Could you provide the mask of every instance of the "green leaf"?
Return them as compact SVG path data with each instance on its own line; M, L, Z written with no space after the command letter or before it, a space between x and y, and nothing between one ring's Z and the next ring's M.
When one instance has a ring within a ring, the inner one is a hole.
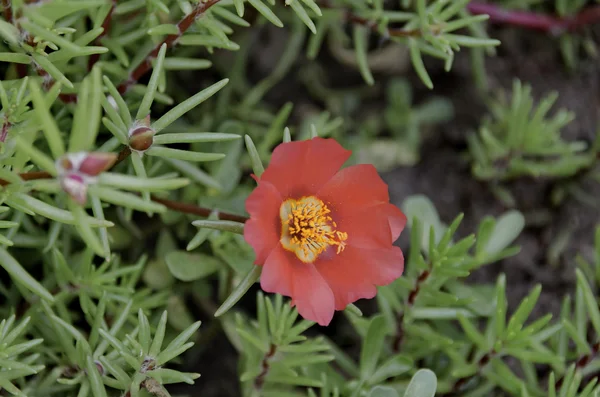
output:
M417 307L412 310L412 317L416 319L427 319L432 320L439 319L437 320L448 319L457 319L458 315L460 315L466 318L473 317L476 315L468 310L460 308L456 308L448 307L450 308L438 307ZM447 301L449 299L444 299Z
M477 329L472 323L471 321L461 314L459 313L457 318L464 331L466 335L477 347L479 349L484 351L488 351L488 343L486 339Z
M188 143L211 142L218 142L234 140L241 138L240 135L228 133L221 133L203 132L195 133L192 132L188 133L167 133L160 135L154 137L154 144L159 144Z
M77 105L72 125L69 143L69 152L90 151L93 149L99 129L102 115L102 100L104 99L101 75L101 71L99 67L94 67L90 75L84 79L78 93Z
M428 249L430 237L429 234L432 226L435 233L435 237L438 242L442 239L446 228L445 227L440 220L437 210L429 198L423 195L414 195L405 199L402 205L403 212L405 213L408 220L409 227L413 227L413 223L412 220L416 217L421 224L422 230L426 230L426 233L422 233L421 240L421 247L424 251Z
M189 185L189 180L185 178L142 178L133 176L104 172L98 177L98 181L103 185L126 190L149 192L157 192L169 190L176 190Z
M245 294L259 278L262 270L260 266L253 265L251 269L242 280L234 289L228 297L218 309L213 316L220 317L232 308Z
M598 302L596 297L592 291L588 282L586 278L580 268L576 268L577 286L583 293L583 297L585 304L587 308L587 312L594 329L597 335L600 335L600 311L598 306Z
M43 131L51 152L54 158L57 159L65 153L65 149L61 134L57 127L56 123L49 110L49 104L46 103L41 90L35 79L29 79L29 86L35 113L37 117L39 124Z
M497 219L495 226L484 249L489 254L495 254L501 251L510 245L519 235L522 231L525 225L525 219L521 212L514 210L512 210L507 212Z
M151 331L148 319L146 315L144 314L141 308L138 311L138 341L141 346L141 350L144 354L148 354L149 349L151 341Z
M160 352L164 338L166 330L167 317L168 315L166 309L162 314L158 325L156 330L155 335L149 350L149 356L156 357Z
M244 231L244 223L232 221L220 220L198 220L191 223L198 228L206 228L224 231L235 233L243 235Z
M18 45L20 37L19 29L12 24L4 20L0 20L0 36L5 40L12 45Z
M147 201L135 195L110 188L108 187L95 185L89 187L88 193L97 197L105 202L128 208L145 212L156 213L162 213L166 211L166 207L164 205L151 201Z
M373 85L375 81L371 72L369 68L368 62L367 45L368 34L368 30L365 26L358 24L354 24L353 33L354 42L357 62L361 75L368 85Z
M430 89L433 89L433 84L429 75L424 65L420 49L419 48L418 43L415 39L411 38L408 40L410 52L411 61L415 70L423 83Z
M157 146L153 146L144 153L153 156L176 159L178 160L196 162L204 162L222 160L226 155L222 153L207 153L183 150L170 148L166 147Z
M380 366L373 374L370 379L368 379L369 384L377 384L382 383L386 380L390 378L396 377L400 375L409 371L413 368L414 364L413 359L406 355L398 354L389 359Z
M52 206L40 200L26 194L20 193L15 193L5 202L9 205L16 205L22 208L26 208L35 213L52 220L66 224L75 225L77 222L74 216L71 212ZM114 223L104 220L100 220L92 217L88 217L89 224L93 227L110 227L114 226Z
M515 312L510 319L506 329L506 337L509 339L514 337L521 330L523 325L528 318L536 304L541 292L542 287L538 283L531 291L528 296L524 298L519 306Z
M360 369L361 379L366 380L372 376L375 370L383 348L384 338L387 330L385 318L383 315L377 315L371 319L366 336L363 342L360 358Z
M233 0L234 5L237 13L240 18L243 17L244 13L244 0Z
M103 245L98 236L92 228L88 220L88 215L82 207L70 200L69 203L69 208L76 221L75 225L82 239L86 244L91 249L99 256L106 258L110 257L110 252L105 250Z
M428 369L419 369L413 376L405 392L404 397L434 397L437 389L437 378L434 372Z
M301 376L294 376L283 374L274 374L270 375L267 375L268 382L285 384L294 386L317 387L323 387L323 382L312 378Z
M30 156L32 162L39 166L40 168L45 170L53 176L57 176L57 172L54 161L50 157L40 150L36 148L28 138L24 134L16 137L15 140L16 145L21 152L22 155ZM55 150L61 151L62 139L60 145L57 144Z
M124 123L128 128L132 126L133 121L128 107L126 103L120 94L118 90L107 76L103 76L103 80L108 91L110 95L115 102L121 118Z
M265 18L276 26L280 28L284 26L282 22L273 12L269 7L259 0L247 0L258 12L262 14Z
M308 14L302 5L299 1L293 1L289 3L289 4L299 18L311 31L314 35L315 34L317 33L315 24L314 23L310 18Z
M223 268L225 264L215 257L197 253L189 253L185 251L170 251L165 257L165 261L172 275L176 278L182 281L193 281L202 278L207 277L212 274Z
M260 158L260 156L250 136L246 134L244 138L246 144L247 150L250 156L253 171L256 176L260 177L264 171L264 167Z
M69 88L74 88L73 84L61 71L58 67L57 67L45 56L37 54L32 54L33 60L40 66L55 80L59 83ZM34 81L33 79L30 81Z
M94 397L107 397L106 389L104 385L100 374L96 365L93 360L91 356L88 356L86 362L87 378L90 383L92 393Z
M42 298L50 302L54 301L53 295L25 270L4 248L0 247L0 265L10 276L14 281L19 283L27 289Z
M150 108L154 99L154 96L158 86L158 80L163 70L163 61L164 63L167 48L167 44L163 43L160 48L156 61L153 66L153 70L144 95L136 116L136 120L141 120L150 114Z
M183 352L193 345L193 342L184 343L191 338L193 334L197 331L202 322L198 321L191 325L182 332L158 355L156 359L157 365L161 365L169 361Z
M212 62L208 60L204 59L181 58L175 57L170 57L165 59L163 65L164 70L201 70L208 69L212 66Z
M370 390L367 396L370 397L399 397L399 396L398 392L394 389L390 387L382 386L376 386Z
M224 87L229 81L229 79L223 79L182 102L166 113L160 118L152 124L151 128L158 133L167 127L186 113L211 97Z
M31 58L25 54L18 53L14 53L2 52L4 53L0 53L0 62L7 62L25 64L30 64L31 62Z

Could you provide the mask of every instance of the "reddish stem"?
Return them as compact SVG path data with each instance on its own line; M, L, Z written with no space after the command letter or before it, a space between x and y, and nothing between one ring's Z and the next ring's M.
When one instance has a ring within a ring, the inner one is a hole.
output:
M256 390L261 390L263 386L270 368L270 359L275 355L276 351L276 346L271 343L269 351L265 355L261 363L261 371L255 380L254 385Z
M221 0L208 0L205 2L199 2L195 7L192 12L181 19L177 25L178 33L169 35L160 43L156 45L146 57L129 75L127 79L118 86L118 90L122 94L124 93L152 68L152 60L156 58L163 44L166 44L169 49L174 46L179 38L186 32L195 21L211 7L219 2Z
M526 11L507 10L497 5L483 2L471 1L467 6L467 10L473 14L487 14L490 18L489 20L494 23L503 23L551 33L557 35L569 31L573 31L581 28L584 26L600 22L600 6L594 6L585 8L580 12L573 16L561 17Z
M1 3L3 11L3 15L6 21L10 23L14 22L13 21L13 16L12 5L11 0L1 0L0 4Z
M205 217L209 216L213 211L212 209L196 206L198 205L191 204L165 199L160 198L155 196L151 196L152 201L162 204L168 208L177 212ZM248 218L238 215L227 213L218 212L218 218L221 220L235 221L236 222L244 223Z
M397 328L392 344L392 348L395 353L399 352L404 338L404 322L405 312L411 308L414 304L417 297L421 290L423 283L428 279L431 274L430 270L426 270L421 273L417 279L413 288L409 293L404 311L398 314L397 319Z
M49 75L47 71L40 66L34 63L33 65L36 72L39 76L43 78L43 87L45 90L49 90L55 85L55 80ZM58 98L64 103L77 103L77 94L73 93L69 94L65 93L59 93Z
M101 45L101 39L106 36L110 28L114 11L117 5L117 0L112 0L112 4L110 9L105 18L101 26L103 28L103 32L94 40L94 45ZM100 58L100 54L92 54L88 61L88 71L91 71L93 67L98 61Z
M6 119L2 125L0 133L0 142L5 142L6 139L8 134L8 131L11 126L10 122Z
M589 354L586 354L578 358L575 362L576 370L582 370L592 361L597 357L600 352L600 341L592 345L590 349L591 350ZM564 381L564 377L562 377L556 381L555 386L558 390L561 387Z

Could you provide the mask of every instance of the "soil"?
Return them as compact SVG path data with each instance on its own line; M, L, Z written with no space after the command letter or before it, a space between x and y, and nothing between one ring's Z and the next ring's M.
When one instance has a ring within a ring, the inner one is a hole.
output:
M415 90L416 103L435 93L451 99L455 109L455 118L429 134L422 146L421 161L414 166L398 168L382 175L389 185L391 201L400 206L408 195L425 194L434 202L443 221L449 222L462 211L466 215L458 233L465 235L475 231L479 220L486 215L498 215L507 209L491 192L488 185L474 179L462 154L466 149L466 134L477 128L486 110L473 82L468 51L460 52L451 71L446 73L438 61L427 60L427 65L435 85L434 91L426 90L409 66L403 75L409 78ZM553 206L549 198L553 182L529 179L516 181L505 185L516 197L517 206L531 221L540 213L545 215L543 222L531 222L516 242L522 249L518 255L480 269L469 278L472 283L493 283L501 272L506 273L510 310L528 293L534 284L542 283L543 291L535 310L534 317L550 312L557 314L563 295L572 292L574 276L574 257L578 253L588 258L592 256L594 231L600 220L600 210L569 197L558 207ZM494 28L490 35L503 41L496 57L485 60L491 90L503 88L510 91L514 77L530 83L537 98L553 90L559 92L558 106L567 108L576 113L576 119L564 129L564 139L592 141L596 134L600 109L600 67L596 61L583 57L576 72L569 74L563 63L556 38L520 28ZM223 337L219 337L188 368L203 374L192 389L185 390L193 396L214 397L238 397L235 352ZM293 117L298 122L312 109L322 109L323 104L312 99L298 78L297 72L308 64L307 60L299 59L290 74L266 97L277 108L288 100L297 103ZM253 81L257 81L270 73L286 43L286 36L281 30L265 27L261 38L251 51L250 72ZM329 53L320 54L320 60L331 77L331 83L341 87L356 86L363 83L355 68L335 62ZM549 254L549 250L565 233L571 237L559 255ZM328 331L339 335L344 333L345 322L339 321ZM584 187L595 198L600 195L598 184ZM385 97L381 91L374 99L376 106L384 107ZM382 73L375 78L385 81L392 73ZM406 232L398 244L406 247Z

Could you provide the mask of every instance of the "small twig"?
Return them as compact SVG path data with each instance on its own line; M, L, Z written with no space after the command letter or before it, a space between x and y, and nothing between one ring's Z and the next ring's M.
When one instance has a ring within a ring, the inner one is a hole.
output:
M197 206L197 205L186 203L165 199L160 198L155 196L151 196L152 201L162 204L168 208L177 212L200 216L205 217L209 216L213 211L212 209ZM227 220L237 222L244 223L248 218L238 215L227 213L218 212L218 218L221 220Z
M467 10L473 14L487 14L490 18L490 22L497 23L503 23L551 33L557 35L569 31L577 30L585 26L600 22L600 6L594 6L585 8L575 16L561 17L538 13L527 11L507 10L498 5L476 1L471 1L467 6Z
M483 369L496 354L496 350L491 350L483 355L477 362L477 369L476 373L471 375L460 378L456 380L451 391L444 396L457 396L461 389L468 381L481 374L481 372Z
M221 0L207 0L204 2L199 2L194 8L191 13L182 18L177 25L178 33L169 35L161 42L155 46L145 58L129 75L127 79L118 86L118 90L122 94L126 92L144 75L152 68L152 60L156 58L163 44L166 44L168 48L172 48L181 37L199 17L200 17L211 7L219 2Z
M11 124L8 120L6 115L0 131L0 142L5 142L8 134L8 132L11 126Z
M414 287L409 293L406 306L403 312L400 313L397 317L397 330L394 338L392 344L392 348L394 352L399 353L402 342L404 338L404 322L405 312L413 306L416 299L421 289L422 284L428 279L432 272L426 270L421 273L417 279Z
M1 0L0 3L2 6L3 11L3 15L6 21L10 23L14 22L13 21L13 16L12 5L11 0Z
M39 76L43 78L43 88L47 91L53 87L56 82L48 73L48 72L34 62L33 66L36 72ZM73 93L69 94L63 93L59 93L58 97L64 104L71 103L77 103L77 94Z
M103 32L95 39L94 44L97 45L101 45L101 39L106 36L110 28L114 11L117 5L117 0L112 0L112 4L110 9L101 25L102 29L103 27ZM93 67L98 61L100 58L100 54L92 54L88 61L88 71L91 71Z
M596 342L595 344L591 346L591 352L580 357L574 362L576 370L582 370L591 362L597 357L600 352L600 342ZM555 386L557 389L561 387L564 380L564 376L556 380Z
M270 364L269 360L273 357L276 351L276 346L272 343L269 350L265 355L261 363L262 370L255 380L254 385L256 389L260 391L264 385L265 379L267 375L270 368Z
M118 153L117 158L111 169L113 169L118 165L128 158L131 154L131 150L129 146L126 146Z

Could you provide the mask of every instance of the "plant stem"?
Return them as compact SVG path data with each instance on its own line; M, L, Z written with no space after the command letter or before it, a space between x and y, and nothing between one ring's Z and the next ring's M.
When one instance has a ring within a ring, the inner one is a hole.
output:
M600 352L600 342L596 342L595 344L591 346L591 352L580 357L574 362L576 370L582 370L591 362L596 358ZM556 380L555 386L557 389L561 387L564 380L564 376ZM567 367L568 369L568 364Z
M177 212L206 217L212 213L213 209L202 207L192 204L165 199L154 196L150 196L152 201L162 204L169 209ZM44 179L53 179L52 175L45 171L33 171L19 174L20 178L25 181ZM226 220L244 223L248 219L244 216L233 214L220 212L217 217L221 220ZM119 152L116 162L111 169L124 160L132 153L128 146L126 147ZM10 182L2 179L0 179L0 186L6 186L10 184Z
M3 15L6 21L10 23L14 22L13 21L12 0L1 0L0 3L2 6L3 11Z
M189 29L191 25L211 7L219 2L221 0L207 0L204 2L200 1L188 15L181 19L177 25L178 33L169 35L161 42L156 45L145 58L129 75L127 79L118 86L118 90L122 94L126 92L144 75L152 68L152 60L156 58L163 44L167 44L167 48L173 47L182 35Z
M482 370L497 353L495 350L491 350L483 355L477 362L477 370L474 374L460 378L456 380L451 391L444 396L458 396L458 393L461 392L461 389L467 382L475 377L480 375Z
M273 357L276 352L276 346L271 343L269 351L265 355L261 363L262 370L255 380L254 384L255 388L259 391L261 390L264 384L266 376L268 373L270 366L269 360Z
M494 4L476 1L471 1L467 6L467 10L473 14L487 14L490 18L489 20L494 23L502 23L546 32L558 35L568 31L573 31L581 28L584 26L600 22L600 6L594 6L585 8L577 14L572 16L561 17L527 11L507 10L498 5Z
M155 196L151 196L152 201L165 205L168 208L177 212L200 216L205 217L209 216L214 210L208 208L202 207L192 204L186 203L165 199L160 198ZM244 223L248 218L238 215L227 213L218 213L218 218L221 220L226 220Z
M421 273L417 279L414 287L409 293L405 309L397 316L397 320L398 324L396 333L392 343L392 348L394 352L399 353L402 342L404 338L404 322L405 312L413 306L416 299L421 289L422 284L428 279L432 272L426 270Z

